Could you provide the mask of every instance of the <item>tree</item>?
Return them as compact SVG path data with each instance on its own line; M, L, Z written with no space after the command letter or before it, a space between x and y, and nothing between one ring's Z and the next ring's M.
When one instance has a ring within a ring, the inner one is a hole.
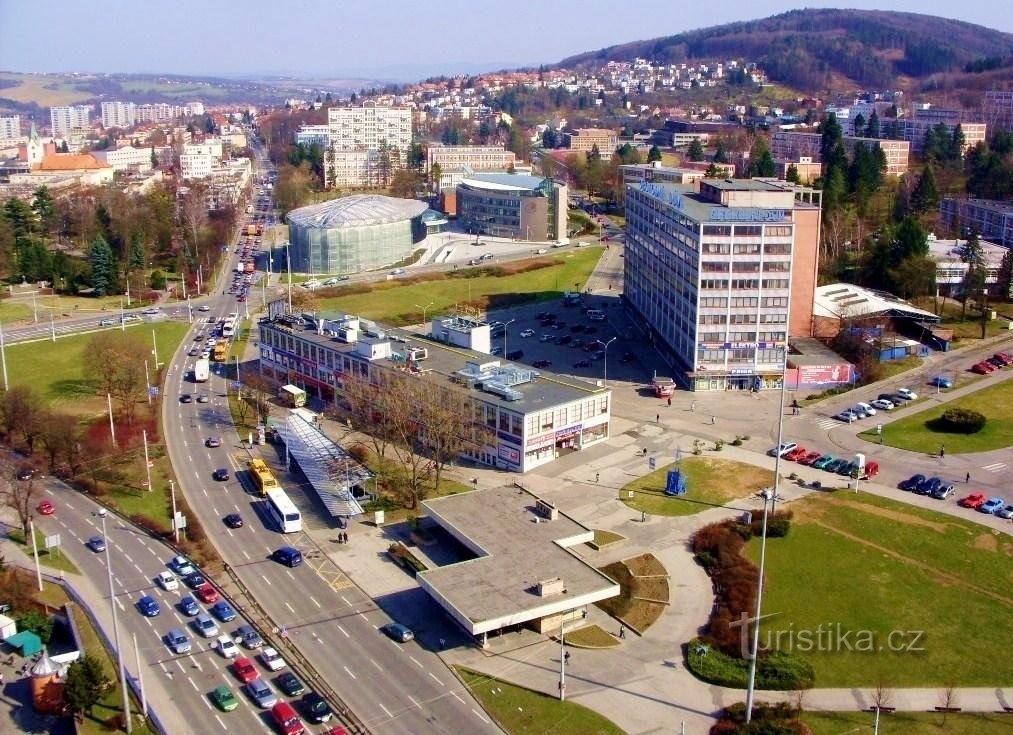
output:
M391 148L384 138L379 144L376 168L377 182L380 186L388 186L394 171L394 156L395 150Z
M722 138L718 138L715 149L715 153L713 159L713 163L728 163L728 157L725 146L725 142Z
M853 123L853 128L855 136L860 136L865 132L866 121L864 117L860 112L855 117Z
M921 214L934 210L938 204L939 196L934 174L931 165L925 164L917 183L910 196L910 207L915 212Z
M422 442L434 462L434 491L438 492L443 472L448 462L452 461L468 448L479 450L495 441L494 431L477 418L475 405L468 393L439 386L433 390L429 385L429 398L421 405L418 418Z
M0 498L5 506L12 509L16 514L23 533L23 537L27 544L30 537L30 523L35 511L35 507L40 490L35 484L34 478L23 480L17 479L17 471L12 467L8 466L4 468L6 477L0 478Z
M85 713L90 714L94 705L98 703L102 696L113 684L107 675L100 660L90 655L86 654L69 666L64 691L64 697L67 704L78 720L82 720Z
M144 269L146 261L146 255L144 246L140 232L135 231L131 236L130 241L128 265L129 269Z
M888 273L895 286L896 290L902 298L909 299L932 294L935 290L937 269L936 263L931 257L923 256L913 256L902 261Z
M774 161L768 144L765 138L761 137L757 137L751 150L749 168L749 177L771 177L775 175L776 171L776 165Z
M789 182L797 184L801 183L797 166L793 163L788 165L785 174L785 180Z
M136 405L146 398L147 382L145 367L145 358L148 353L146 345L134 334L120 331L104 331L96 334L89 340L88 347L89 361L95 372L94 380L98 383L100 394L109 394L119 401L127 422L132 423L136 414Z
M835 113L830 113L820 126L821 140L821 157L823 162L827 163L836 147L843 142L843 131L838 121Z
M997 274L996 290L1000 298L1008 299L1013 291L1013 250L1006 249L1003 254Z
M865 132L865 136L871 138L880 138L880 122L879 117L875 109L871 113Z
M32 209L40 225L43 232L50 233L52 232L57 222L57 214L54 203L54 200L48 188L44 184L35 190L33 196Z
M88 259L91 266L91 284L98 296L104 296L112 290L116 280L116 270L112 250L104 237L97 235L91 246Z
M556 149L559 145L559 134L553 127L546 127L542 135L542 144L544 149Z
M708 167L704 173L704 178L721 178L725 175L723 169L719 168L715 163L711 163Z
M181 225L185 235L184 240L187 246L185 253L188 260L195 262L200 259L200 245L201 235L208 222L208 214L206 200L207 186L199 182L189 182L186 190L179 199L179 212Z
M397 198L414 199L421 183L419 175L412 169L408 168L404 168L395 172L390 188L390 195Z
M34 633L39 636L42 643L47 644L50 642L54 625L54 619L39 610L30 610L18 616L15 621L19 630L26 630Z
M704 150L699 138L694 138L691 142L687 149L687 156L690 161L697 162L703 160L704 156Z
M647 160L649 163L658 162L662 161L662 153L660 149L657 145L653 145L649 150Z

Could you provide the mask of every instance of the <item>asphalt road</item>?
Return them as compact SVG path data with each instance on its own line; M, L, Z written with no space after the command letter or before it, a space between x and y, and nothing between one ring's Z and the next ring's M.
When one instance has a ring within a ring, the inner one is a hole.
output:
M172 358L165 391L163 427L167 449L182 490L222 556L278 628L286 628L290 640L373 733L500 733L440 659L417 642L396 644L377 630L391 619L323 557L306 534L280 535L264 514L261 500L249 492L245 475L246 452L232 428L225 396L227 382L217 374L201 386L185 381L195 359L186 356L190 343L186 341ZM302 547L308 559L303 565L292 570L267 559L270 553L282 544ZM244 311L233 296L212 296L212 317ZM241 530L227 529L220 519L230 512L240 512L246 524ZM179 403L180 393L210 392L211 403ZM223 484L212 481L211 474L218 467L229 467L232 478ZM206 437L219 434L224 446L215 450L204 447ZM297 504L306 508L305 499L296 497ZM258 154L258 168L265 163Z

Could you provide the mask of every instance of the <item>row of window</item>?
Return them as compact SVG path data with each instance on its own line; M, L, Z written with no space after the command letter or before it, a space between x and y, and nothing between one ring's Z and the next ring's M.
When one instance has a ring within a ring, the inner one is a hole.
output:
M775 279L701 279L700 288L704 290L727 290L729 287L734 290L779 289L787 289L790 284L790 279Z
M787 261L767 261L762 263L758 261L718 261L706 260L701 262L700 266L701 272L718 272L727 273L729 269L733 272L746 273L759 273L761 269L765 272L789 272L791 263Z
M781 331L775 332L766 332L746 331L742 332L730 331L728 332L700 332L699 337L700 341L704 343L749 342L774 342L783 341L785 337L785 333Z
M738 254L758 254L763 253L769 255L787 255L791 253L791 244L782 242L750 243L737 242L731 243L704 242L701 246L701 252L705 254L719 254L726 255L731 253Z

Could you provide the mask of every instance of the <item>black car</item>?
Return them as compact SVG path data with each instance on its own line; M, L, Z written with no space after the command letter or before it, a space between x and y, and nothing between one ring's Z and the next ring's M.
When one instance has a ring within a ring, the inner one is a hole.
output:
M283 672L275 681L279 689L287 696L291 697L303 695L306 689L303 684L292 672Z
M536 368L546 368L551 366L551 361L546 359L537 360L532 363L532 366Z
M591 367L591 361L586 359L582 359L574 364L574 368L584 368Z
M223 519L223 521L228 528L237 529L243 527L244 523L240 514L236 513L226 515Z
M991 364L997 368L1002 368L1007 364L1001 359L994 356L993 357L989 357L986 361Z
M207 579L199 572L194 572L183 577L184 583L191 589L195 589L207 583Z
M229 471L225 468L219 468L214 471L213 475L213 479L217 481L225 481L229 480L230 476Z
M523 358L524 354L523 350L514 350L506 353L506 358L512 360L519 360Z
M21 481L27 481L32 479L34 472L33 468L27 467L22 467L17 474L17 479Z
M315 692L310 692L302 698L302 707L307 718L314 723L323 723L329 721L333 715L333 711L323 697Z
M179 398L180 403L192 403L193 399L192 395L188 394L181 394Z
M620 363L625 364L632 362L636 358L632 352L625 352L620 358Z
M902 481L899 485L900 489L914 492L926 482L926 477L921 474L916 474L906 480Z

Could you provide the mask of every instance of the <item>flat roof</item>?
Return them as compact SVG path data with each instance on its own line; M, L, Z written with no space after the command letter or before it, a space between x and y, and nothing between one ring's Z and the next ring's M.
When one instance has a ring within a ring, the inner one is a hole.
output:
M424 501L423 506L439 525L479 556L473 559L421 572L417 577L421 585L464 627L475 635L566 611L618 595L620 590L616 583L569 551L567 547L593 540L593 531L560 511L554 520L547 520L536 510L537 496L516 485L479 490ZM541 596L538 591L539 582L562 579L561 591Z
M870 289L846 283L837 283L816 287L814 299L814 317L839 318L859 317L875 314L884 314L924 320L938 324L940 317L928 311L919 308L887 292Z
M794 337L789 339L790 348L796 352L790 352L787 358L789 367L841 364L851 364L847 360L836 353L823 343L813 337Z
M523 174L497 173L477 173L467 177L460 184L464 186L470 186L478 189L508 191L532 191L543 185L545 178Z
M762 212L789 212L799 204L794 202L792 207L767 207L726 205L706 198L699 194L694 184L679 184L659 182L646 182L639 185L629 185L634 191L642 191L653 198L679 210L684 214L697 222L704 223L717 222L723 224L750 224L768 222L792 222L788 216L783 219L773 219L763 216ZM762 191L784 191L770 186L754 186L750 187ZM742 190L736 186L726 186L728 190ZM740 212L745 216L738 217L729 213ZM708 185L715 180L705 180Z

